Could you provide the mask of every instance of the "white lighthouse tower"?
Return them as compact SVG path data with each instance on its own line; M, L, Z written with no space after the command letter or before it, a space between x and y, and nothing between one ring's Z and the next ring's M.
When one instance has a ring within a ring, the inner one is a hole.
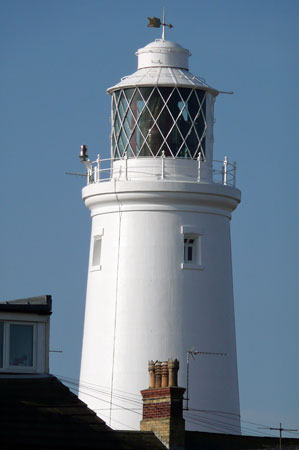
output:
M158 39L137 51L138 70L107 91L112 96L111 123L111 159L89 162L86 147L81 146L81 158L88 170L87 183L82 192L84 202L91 212L92 226L80 382L80 397L115 429L138 428L142 410L139 392L147 386L147 360L165 360L178 357L180 364L180 386L186 386L186 354L190 350L222 353L226 356L212 356L200 355L190 362L189 381L189 408L222 414L222 422L227 426L217 431L240 433L239 404L230 234L231 214L240 201L240 192L235 186L235 167L230 165L225 157L223 163L213 161L213 143L214 103L219 92L188 71L190 52L176 43L163 39ZM209 421L196 429L216 431Z

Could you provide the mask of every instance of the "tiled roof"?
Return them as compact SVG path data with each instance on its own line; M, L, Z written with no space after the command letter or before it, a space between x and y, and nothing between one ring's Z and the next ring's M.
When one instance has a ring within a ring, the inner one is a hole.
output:
M0 380L0 450L11 450L15 449L30 450L55 450L78 449L86 450L97 449L130 449L134 450L151 449L161 450L165 448L153 433L127 432L116 432L112 430L74 394L54 376L43 376L1 375Z

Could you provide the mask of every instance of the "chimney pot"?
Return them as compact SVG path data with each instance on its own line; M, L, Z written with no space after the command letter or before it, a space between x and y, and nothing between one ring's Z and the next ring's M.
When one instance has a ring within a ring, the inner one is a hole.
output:
M150 360L148 363L149 381L149 388L154 388L155 386L155 364L153 360Z
M178 378L179 362L177 359L173 360L174 359L170 359L168 360L169 378L169 386L178 386Z
M156 361L155 366L155 388L160 388L161 386L161 363L160 361Z
M168 371L168 363L167 361L163 361L161 364L162 380L162 384L161 382L162 387L168 387L169 380Z

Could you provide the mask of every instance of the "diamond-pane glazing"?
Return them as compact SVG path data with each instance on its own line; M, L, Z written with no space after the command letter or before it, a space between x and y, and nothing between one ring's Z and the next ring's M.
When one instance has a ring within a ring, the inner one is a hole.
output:
M126 151L128 157L149 156L155 157L161 155L163 150L166 157L196 158L199 153L205 155L205 139L207 127L206 120L206 91L187 88L160 87L143 87L126 89L114 92L112 99L112 154L114 158L124 157Z

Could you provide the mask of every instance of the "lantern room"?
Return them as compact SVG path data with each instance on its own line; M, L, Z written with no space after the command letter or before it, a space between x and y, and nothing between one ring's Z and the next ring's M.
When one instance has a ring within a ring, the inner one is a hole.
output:
M111 157L115 159L148 157L155 158L163 156L170 158L196 159L200 157L202 161L212 161L213 145L213 109L215 98L219 92L206 84L203 80L189 72L188 60L191 53L176 43L162 39L158 39L137 51L138 61L138 70L132 75L122 78L121 82L107 91L112 97L112 104Z

